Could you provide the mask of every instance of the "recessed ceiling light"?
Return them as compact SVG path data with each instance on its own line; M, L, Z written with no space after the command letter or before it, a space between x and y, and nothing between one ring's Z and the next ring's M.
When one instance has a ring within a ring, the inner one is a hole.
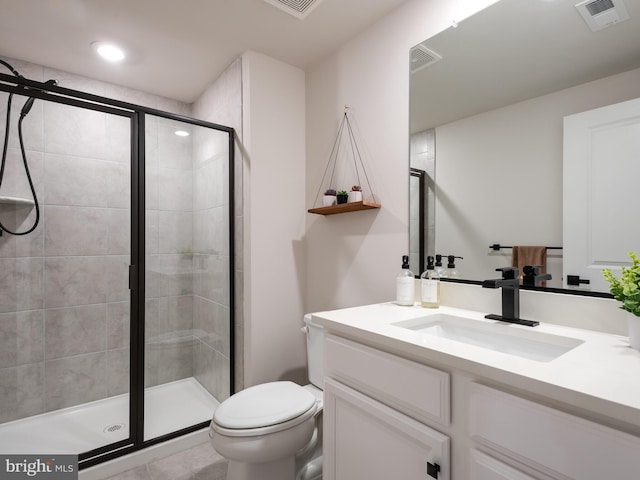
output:
M125 57L125 53L121 48L114 44L106 42L93 42L92 46L97 53L102 57L107 60L113 62L117 62L123 60Z
M189 132L182 130L177 130L173 133L178 136L185 137L189 136Z

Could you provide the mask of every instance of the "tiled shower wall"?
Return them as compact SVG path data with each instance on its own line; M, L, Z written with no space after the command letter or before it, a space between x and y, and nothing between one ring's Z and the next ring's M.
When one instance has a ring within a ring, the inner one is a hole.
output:
M24 237L0 236L0 423L114 395L128 391L129 353L128 323L129 205L129 119L36 101L24 127L28 157L42 209L42 223L34 233ZM193 322L194 313L202 310L193 299L197 286L203 284L194 273L194 263L201 262L194 248L194 178L198 178L198 158L193 156L191 140L180 144L169 120L150 117L147 122L147 328L147 349L146 384L150 385L193 376L202 337ZM26 77L37 80L58 79L59 85L185 115L191 114L189 105L11 59L7 59ZM30 197L22 171L8 167L0 195ZM18 166L19 153L13 141L9 154L11 165ZM0 207L1 220L7 207ZM6 102L0 103L0 115L4 109ZM16 102L15 116L22 102ZM24 209L17 214L24 218Z
M243 330L244 318L242 306L243 290L243 230L242 171L243 163L240 149L236 147L234 160L235 248L235 358L231 358L229 344L223 340L229 338L230 318L230 307L226 293L218 290L207 290L204 283L197 283L194 299L194 330L200 333L200 343L196 355L195 376L219 401L229 397L229 366L233 361L235 368L234 384L237 391L243 388ZM223 246L221 235L228 233L208 228L222 216L228 217L228 185L219 181L221 172L226 179L228 163L217 152L227 151L222 143L222 137L218 136L207 141L196 140L194 196L195 226L196 238L195 249L196 273L205 265L213 266L217 275L228 273L223 269L228 263L229 250ZM193 115L207 121L233 127L238 140L242 138L242 60L237 58L193 105Z
M211 135L210 131L199 129L194 138L194 143L197 147L194 166L194 253L193 257L194 279L194 330L199 340L194 357L195 377L221 402L230 395L230 317L229 258L230 252L228 238L229 231L228 144L228 135Z
M435 177L435 129L431 128L421 132L413 133L410 138L410 167L416 168L426 172L425 187L426 211L424 212L425 218L425 255L434 255L435 245L435 193L432 187ZM424 270L426 265L419 265L419 234L418 230L419 220L418 200L419 196L419 182L411 176L410 187L410 231L410 263L413 273L419 276Z
M229 396L229 343L230 309L229 268L228 135L208 128L184 124L161 118L147 117L147 147L146 244L147 248L146 295L146 315L147 319L145 376L147 387L193 376L220 402ZM190 137L179 137L174 134L176 128L189 131Z
M147 387L193 376L193 352L196 342L193 336L193 180L192 137L179 137L174 134L180 123L163 118L146 115L146 230L146 294L145 315L147 319L145 337L146 342L145 383Z

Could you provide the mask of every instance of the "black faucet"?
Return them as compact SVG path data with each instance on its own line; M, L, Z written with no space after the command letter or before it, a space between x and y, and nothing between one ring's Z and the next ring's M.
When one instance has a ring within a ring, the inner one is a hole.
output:
M528 265L523 266L523 285L530 286L539 286L543 280L548 280L552 279L551 274L545 273L546 274L539 273L544 266L534 265L536 266Z
M526 320L519 318L519 287L518 268L513 267L497 268L496 271L502 271L502 279L484 280L482 286L484 288L502 288L502 315L490 314L486 315L485 318L534 327L540 324L536 321Z

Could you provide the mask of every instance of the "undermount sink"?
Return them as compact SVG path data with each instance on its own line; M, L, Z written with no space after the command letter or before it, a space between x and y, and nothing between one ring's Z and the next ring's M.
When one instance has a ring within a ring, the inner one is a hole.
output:
M415 331L426 336L434 336L536 361L547 362L552 360L584 343L583 340L526 329L509 324L487 322L443 313L437 313L422 317L393 323L391 325Z

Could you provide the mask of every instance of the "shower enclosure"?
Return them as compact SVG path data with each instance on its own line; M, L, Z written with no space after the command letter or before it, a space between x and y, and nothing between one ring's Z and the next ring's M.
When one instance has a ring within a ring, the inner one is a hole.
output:
M22 231L32 225L39 209L40 222L33 232L20 236L0 231L0 454L77 454L82 468L207 426L216 405L232 394L234 297L233 260L233 129L12 75L0 74L0 115L8 120L0 123L0 141L10 126L0 189L0 222L10 231ZM36 99L22 124L24 148L36 196L31 193L25 172L16 127L23 105L30 98ZM7 117L7 100L12 95L12 112Z

